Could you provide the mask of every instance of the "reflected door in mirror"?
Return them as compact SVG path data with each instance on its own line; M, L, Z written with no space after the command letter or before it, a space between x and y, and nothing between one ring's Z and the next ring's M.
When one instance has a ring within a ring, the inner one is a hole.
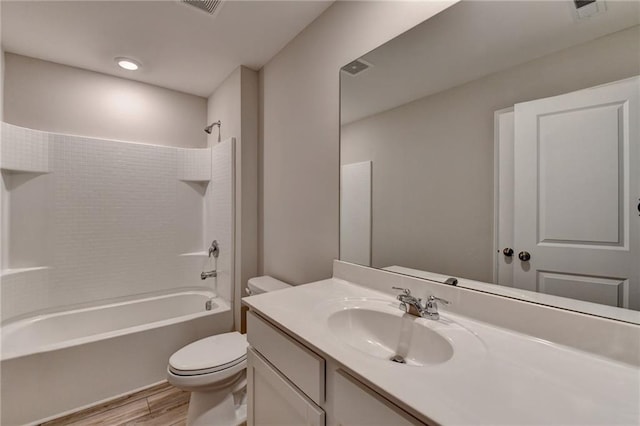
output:
M520 253L531 253L528 261L522 256L513 262L513 285L519 288L625 308L640 309L639 279L640 229L633 204L638 192L638 94L640 90L640 79L637 77L608 85L516 105L514 119L515 138L514 143L514 246Z

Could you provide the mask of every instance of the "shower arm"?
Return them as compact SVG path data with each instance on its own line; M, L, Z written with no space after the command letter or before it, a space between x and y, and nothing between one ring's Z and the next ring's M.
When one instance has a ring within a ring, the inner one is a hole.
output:
M211 134L214 126L217 126L219 130L218 137L218 142L222 141L221 140L221 120L219 120L217 121L212 123L206 127L205 127L204 131L208 134Z

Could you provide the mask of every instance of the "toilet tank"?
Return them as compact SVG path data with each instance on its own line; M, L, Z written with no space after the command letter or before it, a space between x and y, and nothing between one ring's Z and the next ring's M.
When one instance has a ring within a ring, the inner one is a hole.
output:
M261 276L248 279L247 292L250 295L255 295L259 294L278 290L291 287L290 285L284 282L269 276Z

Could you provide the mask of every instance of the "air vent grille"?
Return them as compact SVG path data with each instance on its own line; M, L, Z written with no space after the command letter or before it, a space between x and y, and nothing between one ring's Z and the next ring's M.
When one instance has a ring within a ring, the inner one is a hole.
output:
M605 0L574 0L573 3L574 7L573 14L574 12L574 17L578 19L578 20L591 18L597 15L604 13L607 9L606 5Z
M222 0L181 0L181 2L187 5L192 6L198 9L211 15L213 15L216 11L222 5Z
M341 69L348 74L354 76L368 69L371 65L360 59L357 59L342 67Z

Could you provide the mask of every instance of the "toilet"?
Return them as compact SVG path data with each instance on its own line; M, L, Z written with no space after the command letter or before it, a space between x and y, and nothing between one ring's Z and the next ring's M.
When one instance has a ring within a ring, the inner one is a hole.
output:
M205 338L192 343L180 349L170 357L167 369L167 381L177 388L191 392L187 421L187 426L202 426L207 425L236 426L245 423L247 415L246 396L246 356L248 344L245 336L237 332L231 332ZM247 294L254 295L291 287L287 284L268 276L248 279Z

